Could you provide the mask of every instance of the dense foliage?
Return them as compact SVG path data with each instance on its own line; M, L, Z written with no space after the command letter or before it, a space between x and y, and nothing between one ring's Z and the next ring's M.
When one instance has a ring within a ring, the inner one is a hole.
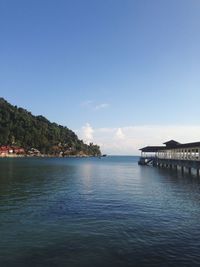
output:
M21 146L28 150L28 149L33 147L40 150L41 153L52 154L56 155L62 153L65 155L99 155L101 154L99 146L91 144L89 145L85 144L82 140L79 140L76 134L72 131L66 127L64 127L55 123L52 123L42 116L34 116L29 112L24 109L13 106L6 101L2 98L0 98L0 145L16 145Z

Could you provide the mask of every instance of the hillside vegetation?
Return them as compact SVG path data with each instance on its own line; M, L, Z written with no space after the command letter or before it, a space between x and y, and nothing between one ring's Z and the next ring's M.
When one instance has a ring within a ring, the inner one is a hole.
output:
M89 145L85 144L82 140L79 140L76 134L71 130L55 123L52 123L42 116L35 116L23 108L19 108L10 104L4 99L0 97L0 145L17 145L22 147L26 149L34 148L39 149L41 153L54 155L63 154L63 156L72 155L81 155L98 156L101 154L99 146L91 144Z

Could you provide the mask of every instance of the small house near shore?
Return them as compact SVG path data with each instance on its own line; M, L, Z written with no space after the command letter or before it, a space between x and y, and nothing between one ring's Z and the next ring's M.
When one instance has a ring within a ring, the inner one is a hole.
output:
M19 147L15 146L7 146L3 145L5 146L0 146L0 157L3 157L15 155L24 155L25 153L25 152L24 148Z
M26 153L30 156L41 156L41 152L37 149L36 148L32 148Z

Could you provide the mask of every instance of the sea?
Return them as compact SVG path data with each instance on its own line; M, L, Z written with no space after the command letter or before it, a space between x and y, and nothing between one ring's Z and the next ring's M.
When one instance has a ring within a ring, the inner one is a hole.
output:
M137 165L138 157L126 156L109 156L102 158L17 158L0 159L0 267L63 267L91 267L162 266L200 266L200 179L193 174L183 174L179 171Z

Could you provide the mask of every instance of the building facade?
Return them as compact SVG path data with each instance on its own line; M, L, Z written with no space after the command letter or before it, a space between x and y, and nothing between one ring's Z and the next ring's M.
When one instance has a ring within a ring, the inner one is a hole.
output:
M155 157L161 159L168 159L181 160L185 160L200 161L200 142L187 143L183 144L173 140L164 143L165 146L148 146L140 149L141 151L141 157Z

